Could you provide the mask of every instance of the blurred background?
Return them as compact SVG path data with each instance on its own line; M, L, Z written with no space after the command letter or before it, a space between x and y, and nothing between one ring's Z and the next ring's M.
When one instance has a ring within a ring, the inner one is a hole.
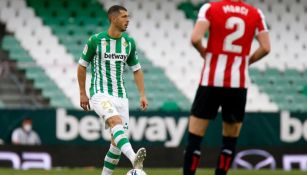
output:
M181 167L189 112L198 84L203 61L190 43L190 37L200 6L207 1L197 0L50 0L0 0L0 167L11 167L17 169L28 169L35 168L50 169L54 167L82 167L91 166L100 167L105 151L109 146L109 135L102 123L93 111L84 113L79 106L79 91L76 74L78 60L89 36L108 29L107 9L112 5L119 4L127 8L131 16L127 32L136 40L140 61L144 72L146 92L149 102L149 112L141 112L138 108L139 97L133 80L132 71L127 67L125 71L125 84L128 92L130 107L130 138L136 147L145 145L149 150L149 157L145 165L149 167ZM250 67L250 85L248 90L247 115L239 142L239 153L234 162L233 168L253 169L258 168L291 170L292 169L307 170L307 20L307 0L245 0L263 11L269 28L272 47L271 53L262 60ZM204 151L209 152L201 162L200 167L214 167L221 140L221 123L219 118L210 125L208 133L204 140ZM14 130L27 124L32 126L29 130L35 132L40 142L14 145ZM253 43L252 51L258 47L256 39ZM121 166L129 166L129 162L123 161ZM33 164L36 160L42 164ZM17 157L17 164L12 157ZM86 80L90 80L89 72ZM25 122L24 118L31 119ZM28 164L24 165L25 160Z

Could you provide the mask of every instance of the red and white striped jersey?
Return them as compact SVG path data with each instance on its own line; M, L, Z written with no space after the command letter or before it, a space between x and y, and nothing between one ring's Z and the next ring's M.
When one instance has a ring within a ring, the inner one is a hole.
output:
M201 8L198 15L198 20L207 21L210 23L206 57L204 65L201 74L200 85L205 86L232 88L247 88L249 76L248 75L248 62L251 46L254 36L260 32L267 31L267 27L265 22L263 13L258 9L241 1L235 2L228 0L224 0L217 2L205 3Z

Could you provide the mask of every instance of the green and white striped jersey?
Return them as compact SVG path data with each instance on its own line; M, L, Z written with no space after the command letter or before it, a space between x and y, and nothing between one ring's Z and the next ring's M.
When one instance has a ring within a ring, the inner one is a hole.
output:
M124 86L124 82L123 73L125 64L131 67L133 71L138 71L141 67L138 58L135 44L134 40L125 33L124 32L120 38L114 38L108 35L108 32L101 32L90 37L87 43L84 48L81 58L79 60L79 64L85 67L87 67L90 63L91 67L91 76L90 97L99 92L108 94L115 97L127 98L126 90Z

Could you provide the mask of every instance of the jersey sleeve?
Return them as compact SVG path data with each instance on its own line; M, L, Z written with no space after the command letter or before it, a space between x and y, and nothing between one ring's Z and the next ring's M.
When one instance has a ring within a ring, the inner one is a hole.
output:
M138 55L136 49L135 41L133 40L131 40L131 50L126 62L128 66L130 66L131 67L133 71L137 71L137 70L141 69L141 66L139 62Z
M207 3L203 5L200 9L198 14L198 18L197 21L210 21L210 10L209 10L211 6L211 4L209 3Z
M79 64L85 67L89 66L88 65L91 61L95 55L96 51L96 47L94 36L93 36L91 37L90 37L88 41L87 42L87 43L84 48L81 56L79 60Z
M267 28L265 17L263 13L260 9L258 9L259 19L257 23L256 34L259 34L261 32L267 32L268 30L268 26Z

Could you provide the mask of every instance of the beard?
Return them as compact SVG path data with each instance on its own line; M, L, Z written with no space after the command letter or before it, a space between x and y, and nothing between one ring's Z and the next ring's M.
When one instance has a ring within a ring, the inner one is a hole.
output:
M122 26L121 29L122 32L125 32L126 31L128 26Z

